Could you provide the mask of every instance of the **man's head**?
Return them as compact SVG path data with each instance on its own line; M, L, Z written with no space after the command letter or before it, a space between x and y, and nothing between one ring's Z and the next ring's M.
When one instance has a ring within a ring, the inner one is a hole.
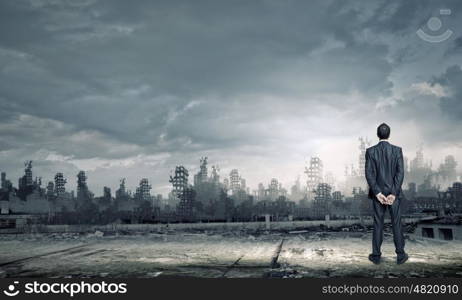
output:
M388 139L390 135L390 128L387 124L383 123L379 125L377 129L377 135L379 139Z

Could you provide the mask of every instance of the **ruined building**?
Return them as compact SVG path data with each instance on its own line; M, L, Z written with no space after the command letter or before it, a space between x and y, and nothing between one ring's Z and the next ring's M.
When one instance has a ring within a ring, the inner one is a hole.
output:
M370 145L370 141L366 138L360 137L359 140L360 144L359 147L360 152L358 162L359 160L359 174L363 175L364 173L365 175L365 163L366 159L365 158L366 150Z
M125 178L121 178L123 179L120 179L119 189L116 190L115 200L115 204L117 208L120 212L126 213L130 213L134 211L135 209L135 204L130 194L126 189L125 182Z
M231 191L231 196L235 203L237 205L247 200L248 198L246 182L244 178L243 178L239 175L239 171L236 169L232 169L229 175L229 188Z
M26 161L24 164L25 167L23 176L19 178L18 182L19 186L17 190L13 187L10 181L6 179L6 174L2 173L2 187L0 195L0 201L2 201L2 209L3 213L40 214L50 212L50 207L49 202L46 197L46 189L41 188L41 178L36 178L33 181L32 166L32 161Z
M127 196L127 194L125 184L125 178L121 178L123 179L120 179L119 189L116 192L116 199L122 198L126 196Z
M405 170L405 174L404 183L406 184L412 182L414 182L418 184L423 182L430 177L432 172L431 167L431 162L425 162L424 156L423 149L422 146L417 150L415 158L410 161L410 165L409 170Z
M358 167L355 167L352 163L351 167L345 166L345 185L343 188L343 193L347 195L351 195L354 189L367 189L367 182L365 178L365 159L366 161L365 154L367 149L370 145L370 141L366 138L361 137L357 140L359 140L359 144L358 149L359 149L358 160Z
M19 189L25 189L33 185L32 168L32 161L27 161L24 163L25 167L25 171L24 169L25 174L19 179L18 186Z
M32 161L30 160L31 161L26 161L24 164L25 167L23 176L19 178L18 183L18 189L17 194L22 200L26 200L27 196L32 194L35 193L39 195L40 196L43 192L41 188L41 177L33 179L32 170Z
M432 178L433 184L434 184L441 187L447 186L458 180L457 175L456 166L457 168L457 163L453 155L447 155L444 160L440 165L437 171L433 174Z
M46 192L47 197L49 201L55 197L55 192L54 183L53 181L49 181L47 185Z
M105 186L103 188L103 196L98 198L96 198L99 210L102 211L104 211L110 208L112 204L112 195L111 190L109 187Z
M6 192L7 191L11 191L13 186L12 187L12 182L6 178L6 174L5 172L1 172L1 187L2 191Z
M438 198L440 203L442 207L441 207L445 214L453 214L458 213L458 214L462 213L462 182L454 182L452 186L447 189L446 191L438 192Z
M89 201L93 198L93 193L90 192L88 188L86 180L87 180L87 177L84 171L80 171L77 175L77 200L78 202Z
M195 175L194 176L194 184L195 186L199 185L208 181L208 174L207 163L208 165L207 159L209 158L205 157L202 157L200 160L200 171Z
M291 188L290 195L290 200L297 202L298 202L304 198L306 194L306 191L303 190L301 184L300 180L300 176L298 176L294 184Z
M258 201L275 201L281 197L287 198L287 191L286 189L282 187L282 183L279 182L277 178L272 178L266 189L265 188L263 184L264 183L259 183L258 188L255 192Z
M256 192L258 202L259 201L265 200L266 194L266 190L263 183L259 183L258 186L258 188Z
M220 177L219 173L220 169L218 165L214 165L213 167L212 165L211 182L218 184L220 181Z
M140 181L139 186L136 188L135 197L138 201L146 201L151 202L152 200L150 193L150 192L152 188L150 184L149 183L147 178L142 178Z
M312 216L315 218L320 219L324 219L328 214L329 216L329 205L332 199L332 197L331 193L332 189L330 185L326 183L322 183L318 184L315 190L315 196L312 207Z
M224 190L227 192L230 188L229 178L228 180L228 178L224 178L223 183Z
M59 172L57 172L54 178L55 182L54 181L55 193L57 197L61 196L65 194L65 185L67 182L67 181L64 177L63 173Z
M183 166L176 166L173 177L171 175L169 181L173 187L173 192L176 194L180 201L177 207L178 214L181 219L185 221L189 221L193 220L194 216L194 208L195 192L192 187L188 186L188 180L189 174L187 169Z
M320 158L318 157L311 157L309 165L309 167L305 167L305 172L307 176L307 195L310 200L314 199L315 191L316 187L317 189L318 184L322 183L323 179L323 164Z
M277 179L276 178L272 178L268 187L268 196L271 201L275 201L279 196L279 184Z
M1 189L5 190L6 188L6 174L5 172L1 172Z
M106 186L104 186L103 191L103 197L106 199L110 199L108 200L112 199L112 197L111 188Z
M237 169L232 169L229 175L229 183L230 187L229 187L233 194L237 193L241 188L241 178Z
M221 190L227 190L220 181L219 168L218 166L212 166L212 170L210 178L208 176L208 171L207 166L208 164L207 157L202 157L200 160L200 169L198 173L194 176L194 182L195 200L197 204L201 208L199 213L205 213L203 208L213 206L213 204L220 196ZM245 181L243 184L245 185Z
M247 187L246 180L243 178L241 178L240 186L241 190L247 192Z

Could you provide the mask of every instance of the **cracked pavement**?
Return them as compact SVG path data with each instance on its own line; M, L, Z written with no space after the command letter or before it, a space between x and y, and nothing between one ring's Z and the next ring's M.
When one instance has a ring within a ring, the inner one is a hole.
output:
M280 277L284 278L315 277L462 277L462 242L458 241L445 242L424 240L406 239L406 250L411 257L405 265L396 265L393 243L390 234L386 233L383 246L383 262L379 265L374 265L368 261L367 257L370 251L371 237L368 232L304 232L293 234L277 232L254 233L232 232L204 232L200 233L176 232L165 233L141 233L129 235L111 234L80 234L76 233L21 235L0 235L0 277L47 277L51 278L126 277L138 277L142 278L164 276L211 277L243 278L248 277Z

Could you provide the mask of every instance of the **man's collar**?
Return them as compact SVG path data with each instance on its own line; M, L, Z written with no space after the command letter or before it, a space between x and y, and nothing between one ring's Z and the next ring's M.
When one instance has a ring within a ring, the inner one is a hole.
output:
M380 141L379 139L379 144L381 142L385 142L389 143L388 139L381 139Z

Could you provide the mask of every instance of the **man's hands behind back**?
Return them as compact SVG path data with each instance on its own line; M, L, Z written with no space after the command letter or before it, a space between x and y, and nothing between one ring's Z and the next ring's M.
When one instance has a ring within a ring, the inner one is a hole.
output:
M380 193L376 195L376 197L379 202L384 205L392 205L396 199L396 196L391 194L386 197L381 193Z
M388 206L389 205L392 205L396 199L395 195L391 194L386 197L387 201Z

